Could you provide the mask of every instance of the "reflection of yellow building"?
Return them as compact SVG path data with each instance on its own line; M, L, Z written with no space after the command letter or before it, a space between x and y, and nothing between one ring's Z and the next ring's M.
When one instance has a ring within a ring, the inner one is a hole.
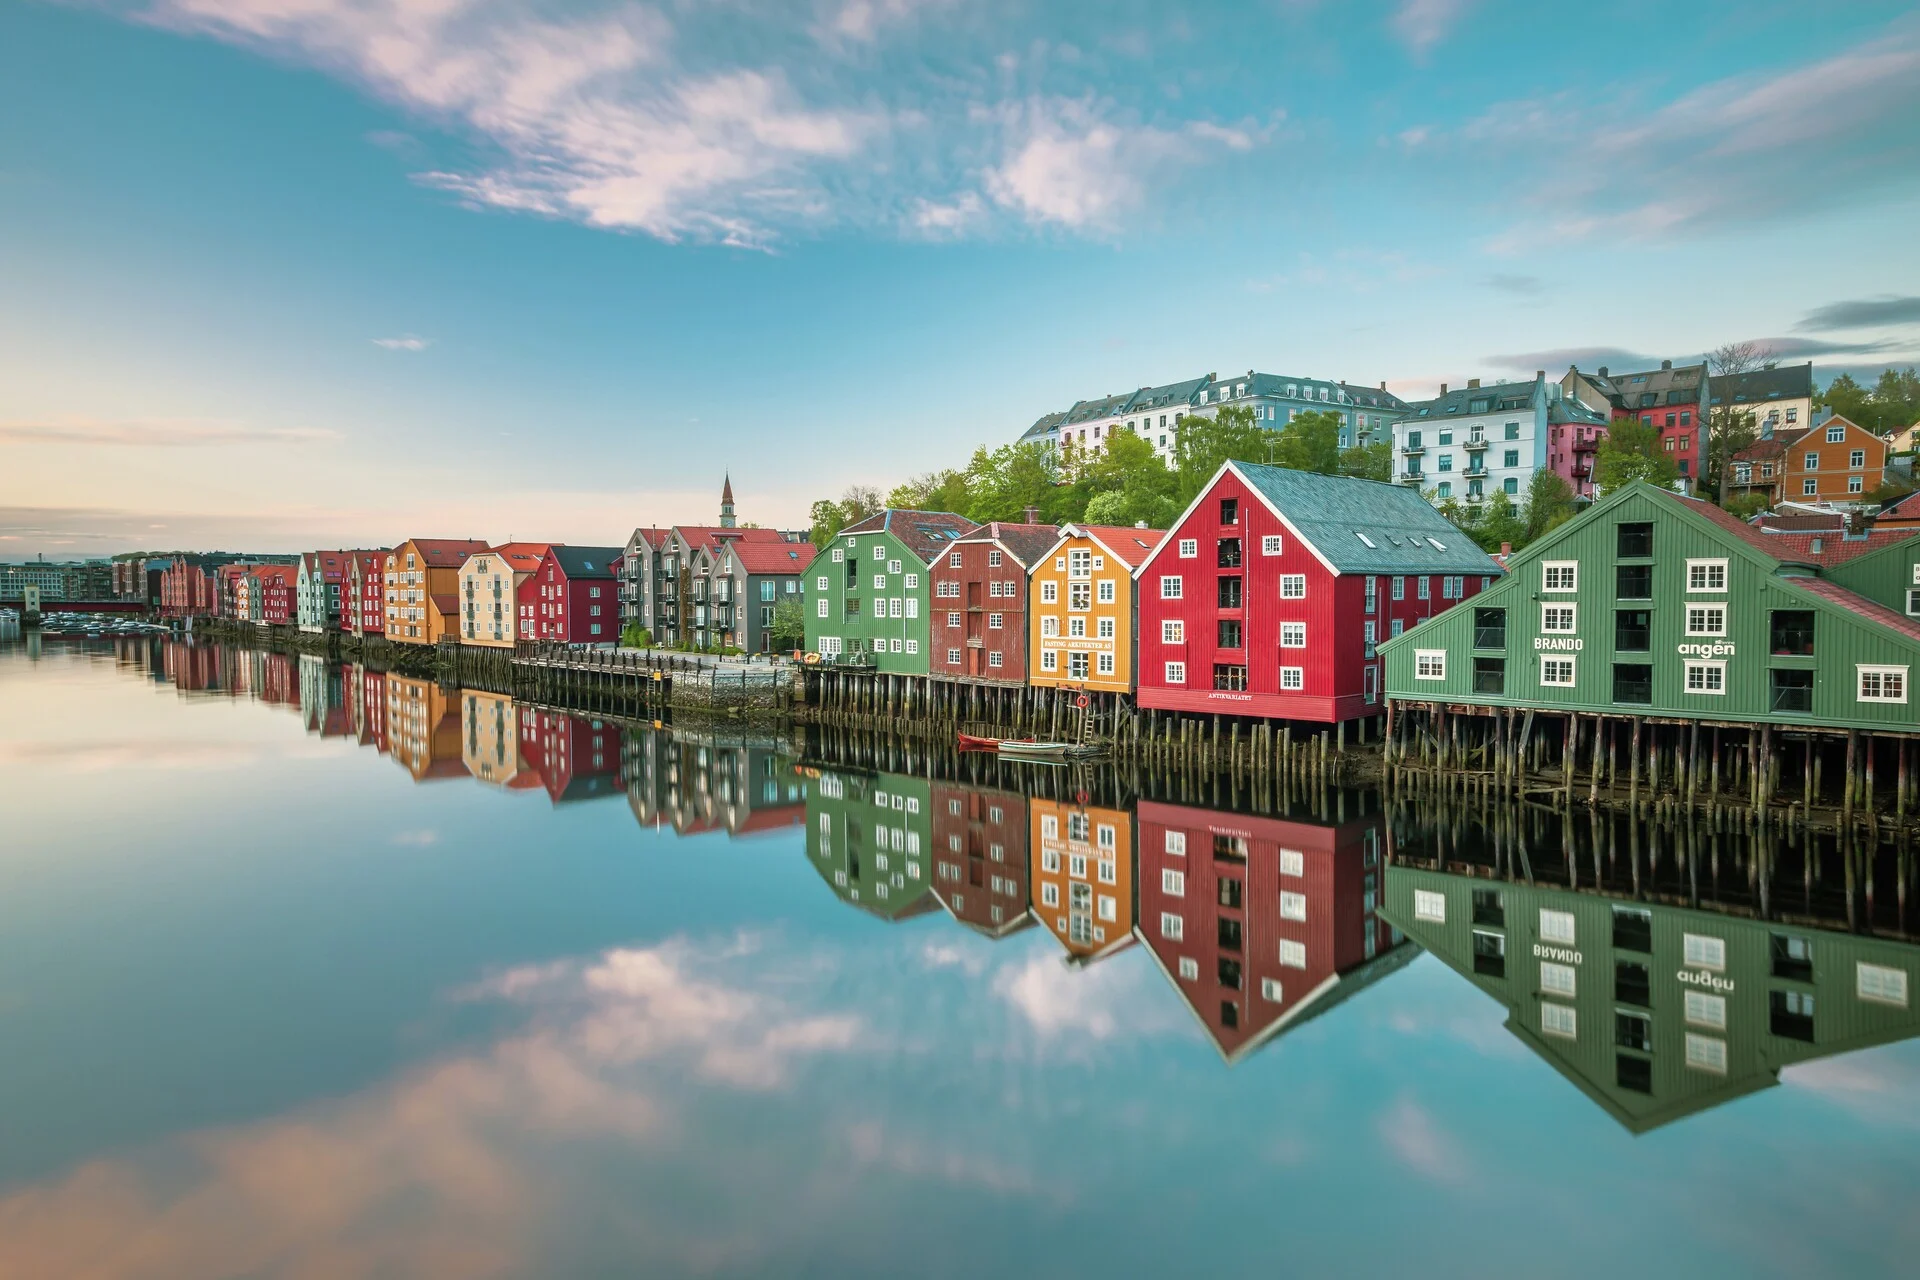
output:
M461 691L462 759L467 771L479 781L508 786L520 785L523 774L531 785L539 785L539 778L528 767L519 750L519 733L515 705L511 697L477 690Z
M1124 810L1076 805L1035 798L1029 805L1031 912L1066 947L1070 963L1085 964L1101 959L1131 944L1134 909L1132 816Z
M388 703L387 728L391 754L418 780L462 775L467 772L463 759L462 726L458 708L451 701L448 693L435 682L390 673L387 680Z

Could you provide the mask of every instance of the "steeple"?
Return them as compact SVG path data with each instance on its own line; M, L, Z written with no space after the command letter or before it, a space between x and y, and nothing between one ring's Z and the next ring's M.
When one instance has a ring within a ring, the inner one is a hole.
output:
M723 484L719 521L719 527L729 529L734 528L736 524L733 493L731 488L730 475L728 473Z

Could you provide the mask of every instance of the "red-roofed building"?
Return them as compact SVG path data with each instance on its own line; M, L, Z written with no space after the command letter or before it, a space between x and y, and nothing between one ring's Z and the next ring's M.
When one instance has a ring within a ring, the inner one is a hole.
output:
M930 670L937 676L1022 685L1028 680L1028 596L1030 575L1059 539L1058 525L994 521L956 541L931 565L932 599Z
M790 540L771 530L718 529L705 531L693 554L692 619L695 642L709 647L737 648L747 652L772 652L776 611L781 601L791 602L797 609L802 598L802 577L817 553L810 541Z
M409 539L387 554L383 568L385 599L384 632L388 640L404 644L436 645L442 637L458 637L458 579L460 567L472 553L489 549L484 540Z

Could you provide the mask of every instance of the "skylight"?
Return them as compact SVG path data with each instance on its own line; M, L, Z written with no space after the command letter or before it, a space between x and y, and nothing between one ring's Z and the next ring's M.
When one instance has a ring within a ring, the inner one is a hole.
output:
M1427 541L1431 543L1433 547L1437 550L1443 551L1447 550L1447 546L1436 538L1428 537Z
M1363 532L1355 531L1355 536L1366 546L1371 549L1375 549L1377 544Z

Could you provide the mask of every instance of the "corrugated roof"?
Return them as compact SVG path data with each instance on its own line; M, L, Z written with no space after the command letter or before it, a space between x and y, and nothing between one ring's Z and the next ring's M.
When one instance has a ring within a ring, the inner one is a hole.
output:
M884 531L892 534L924 562L928 564L955 541L979 528L974 522L953 513L897 509L886 509L842 529L837 536Z
M547 553L569 579L611 578L613 574L613 563L625 553L622 547L600 547L555 545Z
M995 521L982 526L961 540L967 542L997 541L1022 567L1031 569L1059 538L1059 527L1051 524L1032 524Z
M489 544L483 540L471 539L415 539L409 540L425 564L430 567L457 567L472 552L489 549Z
M1413 488L1384 482L1321 474L1241 462L1228 464L1260 493L1340 572L1401 574L1449 573L1499 575L1503 570Z

